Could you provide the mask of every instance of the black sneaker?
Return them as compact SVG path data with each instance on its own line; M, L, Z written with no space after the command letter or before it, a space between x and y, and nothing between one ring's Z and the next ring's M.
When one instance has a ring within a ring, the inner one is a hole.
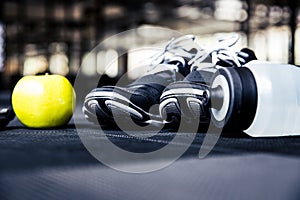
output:
M175 81L182 80L190 71L190 67L187 62L197 55L195 54L201 54L202 48L197 45L194 41L195 37L191 35L186 35L176 39L172 39L166 46L163 52L156 57L155 61L160 60L158 64L152 65L150 66L151 70L145 75L135 81L126 87L112 86L106 86L92 90L86 97L83 107L83 112L88 120L96 124L104 125L115 124L116 120L124 122L124 123L133 121L139 125L156 124L163 124L158 107L161 95L166 86Z
M209 71L194 71L182 81L170 84L163 92L160 99L160 114L166 125L172 125L170 126L177 129L180 124L182 119L185 124L198 122L200 127L205 127L209 122L210 118L209 111L209 107L205 105L207 105L208 101L207 92L209 89L209 83L206 81L211 79L213 73Z
M226 48L223 44L220 48L214 50L209 53L212 59L212 62L210 67L206 65L196 64L198 65L183 81L179 81L171 84L165 89L160 98L160 113L166 124L172 125L172 127L177 128L180 123L199 123L199 127L201 131L205 131L208 127L210 121L209 100L209 92L211 80L218 67L240 67L252 60L257 58L252 50L245 48L238 52L233 52L230 47L236 43L234 39ZM203 60L203 56L195 59Z
M3 129L10 121L14 119L15 115L15 114L12 107L10 106L4 106L6 107L1 106L0 109L0 129Z

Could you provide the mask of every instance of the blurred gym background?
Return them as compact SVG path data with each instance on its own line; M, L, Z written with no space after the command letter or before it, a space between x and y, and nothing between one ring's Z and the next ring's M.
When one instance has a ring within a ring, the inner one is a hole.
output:
M241 35L240 47L248 46L255 51L259 59L282 63L300 64L300 48L298 48L300 40L300 14L299 10L300 2L293 0L165 0L42 0L1 0L0 8L0 90L11 90L18 79L24 75L49 73L61 74L74 81L76 75L86 54L105 38L133 28L152 26L164 27L173 29L183 33L196 35L202 41L211 42L221 33L237 32ZM104 51L95 52L94 64L84 66L83 72L86 76L96 77L106 72L107 82L111 84L129 69L131 63L136 63L135 59L141 56L133 53L119 56L120 49L124 48L121 42ZM134 47L143 43L143 38L138 40L128 37L121 41L132 41ZM105 64L116 58L117 60L108 72L104 70ZM155 36L161 33L147 33Z

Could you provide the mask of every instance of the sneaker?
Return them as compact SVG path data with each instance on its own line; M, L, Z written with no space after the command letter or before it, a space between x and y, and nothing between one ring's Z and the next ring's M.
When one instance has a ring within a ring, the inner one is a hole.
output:
M207 130L210 121L209 100L209 92L211 80L217 68L224 67L240 67L252 60L256 59L255 53L252 50L245 48L238 52L234 52L231 48L236 42L238 38L230 38L231 42L222 40L219 48L212 50L209 54L213 62L209 64L204 64L198 62L189 75L182 81L180 81L170 84L163 92L160 99L160 113L165 124L169 124L176 128L181 122L188 123L199 123L199 128L203 131ZM203 60L203 57L193 59L194 64L198 60ZM227 47L223 44L227 42Z
M161 117L166 125L170 125L177 128L183 118L185 123L194 123L197 119L200 127L205 127L206 124L209 124L210 119L209 108L210 107L206 106L209 101L208 100L209 81L214 73L213 71L205 70L195 70L188 75L183 81L179 81L171 84L164 90L160 98L160 104L159 108Z
M188 62L197 55L201 55L203 49L194 42L195 37L192 35L186 35L176 39L172 39L165 47L163 51L154 57L147 73L126 87L112 86L106 86L92 90L86 97L84 102L83 109L86 119L96 124L105 125L115 124L117 118L122 120L124 122L130 122L126 119L130 118L137 124L141 125L154 124L164 124L159 113L158 105L160 101L160 97L166 86L173 82L181 80L191 71ZM154 105L157 105L156 109Z
M10 106L6 106L2 107L1 105L0 110L0 129L3 129L10 121L14 119L15 115L15 114L12 107Z

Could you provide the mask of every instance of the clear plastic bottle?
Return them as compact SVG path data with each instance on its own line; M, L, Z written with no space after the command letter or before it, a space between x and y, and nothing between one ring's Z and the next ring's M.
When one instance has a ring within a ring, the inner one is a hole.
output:
M212 108L211 109L212 120L215 125L220 128L224 127L230 130L242 130L249 135L255 137L287 136L294 135L300 135L300 68L296 66L287 64L276 64L268 62L264 62L255 60L248 63L243 67L235 68L220 68L213 78L210 92Z

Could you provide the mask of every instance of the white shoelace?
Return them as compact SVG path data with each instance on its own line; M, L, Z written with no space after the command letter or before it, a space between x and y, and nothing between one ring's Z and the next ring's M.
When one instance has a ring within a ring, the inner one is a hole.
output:
M172 38L165 46L163 51L156 54L150 58L150 59L154 60L151 62L150 68L149 66L148 71L150 71L158 65L166 58L166 54L169 53L173 54L174 56L178 56L186 58L189 60L195 59L193 58L197 57L195 56L200 57L201 52L205 50L193 41L196 39L194 35L186 35L176 38ZM193 48L195 52L191 52L193 51Z
M194 42L196 36L192 35L186 35L176 38L172 38L166 45L163 51L158 53L151 57L152 61L148 71L152 70L160 64L165 58L167 53L170 53L176 56L184 57L190 60L187 64L191 66L191 71L198 68L202 69L207 68L216 68L217 61L232 61L236 66L241 67L245 61L242 57L247 57L246 53L234 51L233 47L238 41L240 38L238 34L231 34L231 35L219 38L215 47L211 49L207 49L203 48ZM212 62L213 67L207 67L207 65L200 65L208 56L211 56ZM197 52L190 52L194 49ZM243 55L240 57L237 55Z
M236 66L240 67L243 65L240 63L244 63L245 61L242 57L237 56L239 55L243 55L241 56L245 57L249 56L245 53L241 52L236 52L232 47L237 43L239 39L239 35L237 34L233 34L228 36L224 37L218 39L216 47L211 49L205 49L204 52L201 51L187 64L192 65L191 70L191 71L196 69L199 68L205 68L207 67L201 65L201 61L202 62L210 55L212 59L213 68L215 68L218 61L232 61Z
M237 43L239 39L239 35L237 34L236 34L229 35L231 36L220 38L218 40L218 47L214 50L211 51L211 54L213 62L215 65L218 61L225 60L232 60L239 68L241 65L241 63L239 61L237 54L238 53L231 48Z

